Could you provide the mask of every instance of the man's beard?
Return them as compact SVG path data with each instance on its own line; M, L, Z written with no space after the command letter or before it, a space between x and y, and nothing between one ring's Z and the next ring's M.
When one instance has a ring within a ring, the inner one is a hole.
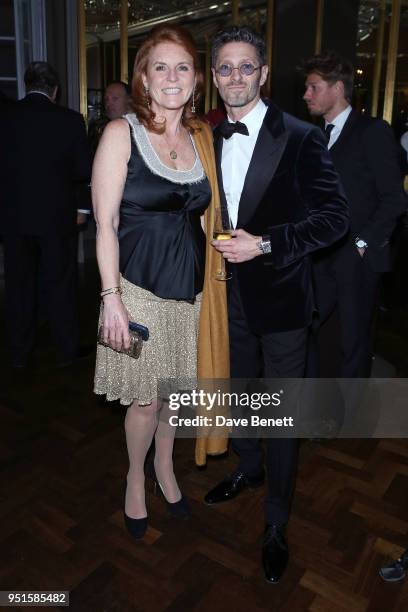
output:
M247 90L242 91L235 94L232 92L230 96L225 100L226 104L232 108L236 108L243 107L249 104L256 98L258 91L258 87L254 87Z

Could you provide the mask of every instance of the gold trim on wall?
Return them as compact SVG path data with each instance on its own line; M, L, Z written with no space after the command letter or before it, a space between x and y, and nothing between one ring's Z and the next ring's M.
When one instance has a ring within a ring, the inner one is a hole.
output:
M106 89L107 83L107 55L106 51L107 49L107 45L102 42L103 65L103 89Z
M206 44L205 67L205 114L209 111L211 107L211 87L212 83L211 62L211 45L210 41L206 38Z
M78 30L79 62L79 85L80 111L86 121L87 117L87 77L86 54L86 42L85 38L86 24L86 17L84 1L82 0L77 0L78 16Z
M120 60L121 64L120 75L120 80L128 84L129 73L128 68L128 0L121 0L120 9Z
M267 65L269 69L267 81L267 86L268 94L271 95L272 66L273 54L273 41L274 19L274 0L267 0L267 13L266 20L267 18L266 37Z
M395 82L397 62L397 57L399 37L399 30L401 6L401 0L392 0L392 13L391 18L388 51L388 58L384 102L383 119L392 124L393 104L395 89Z
M239 0L232 0L231 4L232 16L232 24L235 25L239 25Z
M316 0L316 24L315 39L315 43L314 50L315 54L319 54L321 52L322 42L323 21L324 13L324 0Z
M378 108L380 84L382 64L384 41L385 17L385 8L386 4L385 0L380 0L378 31L377 29L376 49L373 78L372 99L371 116L376 117L378 112Z
M116 48L114 42L112 45L111 43L112 57L112 80L116 80L117 79L116 62Z

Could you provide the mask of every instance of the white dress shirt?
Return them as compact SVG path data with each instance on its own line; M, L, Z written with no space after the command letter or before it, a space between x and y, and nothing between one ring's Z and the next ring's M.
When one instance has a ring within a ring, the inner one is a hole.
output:
M352 109L353 108L349 105L338 115L332 121L328 122L325 121L325 129L329 123L335 126L334 127L331 132L330 137L328 144L328 150L332 147L339 137L346 121Z
M401 137L400 139L400 143L401 145L404 149L407 155L407 162L408 160L408 131L406 131Z
M256 106L239 121L248 127L249 136L235 133L231 137L223 142L222 156L222 160L221 164L224 190L228 206L228 210L233 227L236 228L238 216L238 210L245 179L255 146L258 135L268 108L260 99ZM229 116L227 121L232 122Z

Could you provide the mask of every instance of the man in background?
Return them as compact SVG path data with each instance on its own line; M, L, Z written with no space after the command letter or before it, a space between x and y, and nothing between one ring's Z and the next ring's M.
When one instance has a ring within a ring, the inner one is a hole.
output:
M92 159L94 156L100 139L104 129L111 120L119 118L126 114L130 111L130 95L131 93L129 85L122 81L114 81L106 87L104 95L104 113L89 124L88 135L88 139L90 144Z
M380 278L391 267L390 240L399 216L403 214L407 207L406 197L403 191L396 143L391 127L383 120L361 115L351 108L354 69L351 63L332 52L311 57L305 64L306 90L303 97L311 115L324 118L324 130L333 162L342 182L350 206L350 233L331 248L319 252L315 264L316 298L319 316L317 324L320 328L337 306L340 322L341 367L337 375L346 378L363 378L369 376L371 363L372 321ZM308 377L317 377L319 373L317 349L317 329L311 339L307 373Z
M24 369L35 346L39 279L43 293L43 302L49 322L59 365L67 365L80 355L77 298L77 224L85 221L84 209L88 208L88 186L90 178L90 160L84 120L78 112L55 105L59 84L58 74L48 62L31 62L25 73L26 97L15 104L6 106L0 117L0 179L2 187L2 196L0 204L0 226L4 244L6 300L6 318L11 366Z
M130 90L128 85L121 81L114 81L107 86L104 96L104 104L106 116L111 120L121 117L129 111L129 102Z

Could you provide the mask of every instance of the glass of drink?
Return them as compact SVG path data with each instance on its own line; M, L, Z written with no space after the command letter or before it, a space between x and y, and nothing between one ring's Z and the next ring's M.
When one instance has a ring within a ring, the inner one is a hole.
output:
M215 209L215 219L213 233L213 240L229 240L233 237L231 235L234 230L228 213L226 212L223 219L223 217L221 209ZM226 264L222 253L219 253L220 257L218 269L215 276L216 280L225 281L231 279L232 275L226 269Z

